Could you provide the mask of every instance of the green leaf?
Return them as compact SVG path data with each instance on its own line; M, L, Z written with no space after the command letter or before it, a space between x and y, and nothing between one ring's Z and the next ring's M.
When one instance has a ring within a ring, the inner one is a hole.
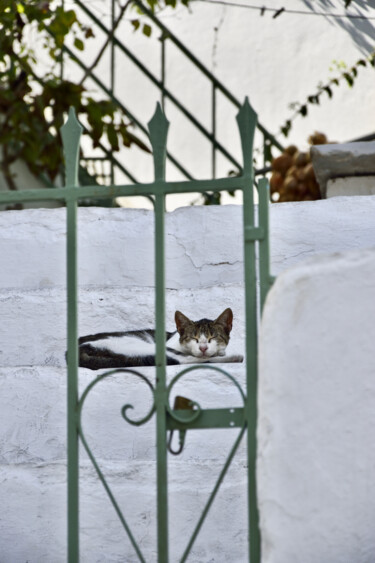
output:
M206 193L202 194L204 199L204 205L219 205L221 202L221 193L219 192L214 192L212 193L208 192L204 192Z
M84 44L82 40L76 37L74 41L74 45L78 50L83 51L84 49Z
M343 76L347 82L349 87L352 87L354 83L354 80L352 76L348 73L343 73Z
M152 33L152 29L150 25L146 24L143 24L143 26L142 31L145 36L150 37Z
M308 108L306 104L305 104L301 106L298 113L300 113L304 118L308 113Z
M328 95L329 98L332 98L333 94L332 90L329 86L325 86L323 89Z
M91 27L83 26L82 27L82 31L84 31L85 37L85 39L89 39L90 38L95 37L94 33Z
M147 4L148 4L150 8L153 13L155 12L155 7L157 6L158 2L158 0L147 0Z
M290 131L292 125L291 120L287 120L284 125L284 126L281 127L281 131L285 137L287 137Z
M312 95L308 97L308 102L312 104L319 104L319 95Z
M107 135L109 143L111 144L112 150L117 151L119 150L118 136L115 127L112 122L107 125Z
M66 11L62 8L57 8L56 10L56 14L57 14L61 24L70 28L76 21L77 23L77 18L76 14L74 10L68 10Z
M140 25L140 20L138 19L132 19L134 20L130 20L130 22L133 26L135 32L139 27Z
M144 142L138 137L129 131L127 127L123 124L120 126L119 133L121 134L123 141L124 145L130 147L132 143L133 144L137 145L139 148L146 152L151 154L151 152L152 152Z

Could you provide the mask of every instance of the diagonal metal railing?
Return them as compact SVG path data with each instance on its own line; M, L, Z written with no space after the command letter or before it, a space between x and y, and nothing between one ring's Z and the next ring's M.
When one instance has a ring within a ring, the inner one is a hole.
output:
M158 563L169 563L168 484L167 456L168 452L168 433L178 431L182 437L189 431L211 428L219 429L238 428L239 432L181 557L180 562L186 561L241 441L246 433L247 443L249 563L260 563L260 535L256 487L257 363L257 335L259 314L273 280L269 270L269 244L268 221L269 189L267 179L261 179L257 186L259 205L255 208L254 199L253 141L257 117L247 100L240 108L237 119L242 149L243 163L241 176L211 180L195 180L172 182L165 180L168 122L159 104L149 124L150 141L153 149L154 181L147 184L78 187L79 151L82 128L71 108L69 118L61 130L64 149L66 170L65 187L0 193L0 203L13 203L31 201L59 200L66 204L67 238L67 418L68 440L67 454L68 478L68 563L79 563L79 542L79 443L83 445L112 504L139 561L146 562L138 543L86 439L82 421L82 414L86 399L92 389L110 376L137 377L145 383L152 395L152 406L142 419L135 420L128 415L133 405L125 404L122 408L122 419L135 426L142 426L155 416L156 420L157 546ZM233 376L221 366L202 364L183 369L167 384L165 329L165 238L164 230L165 202L167 194L215 191L242 189L243 200L244 279L246 316L246 390L242 388ZM156 377L153 383L137 369L118 369L101 373L79 395L78 362L78 348L77 209L81 198L106 199L110 197L131 196L139 194L151 197L154 203L156 362ZM197 402L191 400L189 409L170 406L170 395L176 383L181 381L186 374L204 370L213 378L218 374L227 378L238 390L242 407L202 409Z
M159 89L161 97L161 103L163 110L165 99L169 100L178 110L211 145L211 176L215 179L217 167L217 154L222 155L230 165L234 167L236 173L241 173L241 165L237 157L232 154L231 150L220 141L217 134L217 93L219 93L237 110L241 107L241 103L178 38L175 34L160 21L156 15L139 0L133 0L132 4L138 7L143 16L149 19L161 32L160 49L160 76L156 75L154 71L146 66L136 54L116 36L116 30L125 14L124 8L116 21L113 2L111 6L111 26L106 26L100 18L96 16L88 5L81 0L74 0L77 6L105 36L105 42L95 61L95 65L89 66L65 44L64 51L72 61L84 70L84 81L89 78L95 83L97 87L116 103L138 128L143 133L148 134L147 128L137 116L125 104L123 98L120 94L116 95L114 86L115 82L116 67L114 55L117 49L135 65L151 83ZM166 85L167 81L166 63L168 42L172 43L178 50L209 82L211 90L211 126L210 130L190 111ZM270 160L272 147L282 152L283 148L279 141L258 121L257 128L263 137L263 163L254 174L262 174L264 168ZM95 70L95 66L103 55L107 47L111 46L110 86L106 86ZM194 174L179 157L168 151L167 158L179 171L185 179L193 179ZM113 167L118 168L118 162L112 161ZM129 177L130 172L127 168L125 174Z

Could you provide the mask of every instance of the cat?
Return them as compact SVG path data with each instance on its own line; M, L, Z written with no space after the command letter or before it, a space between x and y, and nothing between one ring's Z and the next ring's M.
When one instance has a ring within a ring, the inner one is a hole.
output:
M243 362L243 356L238 355L224 356L232 328L233 314L231 309L227 307L215 321L204 318L198 321L193 321L177 310L175 314L176 332L166 332L166 365L205 363ZM155 330L146 330L104 333L100 333L79 338L79 366L95 370L99 369L150 366L155 365Z

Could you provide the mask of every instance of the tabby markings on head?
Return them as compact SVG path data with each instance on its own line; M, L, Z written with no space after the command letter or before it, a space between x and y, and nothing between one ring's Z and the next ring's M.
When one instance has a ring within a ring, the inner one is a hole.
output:
M166 365L178 364L243 362L243 357L239 355L225 356L225 352L229 341L233 320L232 309L228 308L217 319L213 320L204 318L197 321L193 321L177 310L175 314L175 319L177 331L172 333L166 333ZM79 366L91 369L100 369L147 366L155 365L155 330L148 330L105 333L100 333L79 338Z

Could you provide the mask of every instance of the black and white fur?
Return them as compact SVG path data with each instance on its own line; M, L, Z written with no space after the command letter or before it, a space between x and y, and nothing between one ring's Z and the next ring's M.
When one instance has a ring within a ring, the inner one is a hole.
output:
M229 339L229 334L232 328L233 315L231 309L227 309L214 321L203 319L193 322L177 310L175 316L177 331L166 333L166 365L186 364L242 362L244 358L240 355L224 356ZM79 365L93 370L100 369L147 366L155 365L155 330L148 330L102 333L86 336L79 338Z

